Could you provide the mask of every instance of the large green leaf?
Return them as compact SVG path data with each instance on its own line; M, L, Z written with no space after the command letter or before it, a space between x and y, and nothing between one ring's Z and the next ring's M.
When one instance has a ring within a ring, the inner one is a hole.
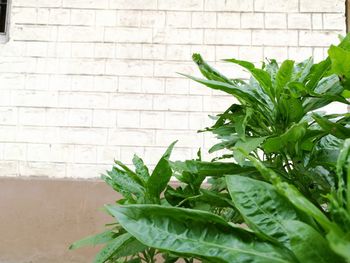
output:
M149 178L147 182L147 192L152 199L156 202L160 203L160 195L165 189L172 176L172 171L169 162L170 155L174 147L174 146L177 141L175 141L169 146L157 164L154 170Z
M271 262L295 262L292 256L285 250L279 248L267 242L258 241L248 232L242 229L236 228L230 225L220 217L213 214L198 210L159 206L155 205L132 205L128 206L107 206L108 211L115 216L123 227L140 241L146 245L166 251L192 255L196 257L207 258L214 262L239 262L243 263L247 262L251 263L262 262L266 263Z
M338 235L340 234L334 231L331 231L327 236L327 240L328 240L333 251L345 258L349 263L350 259L350 237L349 232L345 237L344 233L343 235Z
M290 239L291 249L301 263L314 263L312 262L324 263L334 262L341 263L345 261L335 254L331 249L326 239L318 232L310 226L302 222L293 220L288 220L283 222L284 227Z
M288 234L283 224L283 220L297 220L299 217L293 205L284 197L279 194L271 184L249 178L235 175L226 176L227 186L233 202L251 228L255 229L261 233L267 238L272 239L290 248L290 242Z
M277 191L284 196L298 209L316 220L326 231L330 231L334 229L338 230L338 227L328 219L326 215L317 207L312 203L302 194L298 190L295 186L281 181L281 180L274 171L266 167L258 160L251 156L246 156L255 166L259 171L264 178L272 183Z

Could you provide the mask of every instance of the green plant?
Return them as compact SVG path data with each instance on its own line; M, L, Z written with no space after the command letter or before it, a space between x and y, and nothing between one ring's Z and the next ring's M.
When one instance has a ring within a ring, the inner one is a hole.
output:
M193 54L193 59L206 79L188 77L211 88L231 94L239 101L217 116L213 126L204 130L214 133L220 141L209 152L222 151L222 154L210 161L203 161L199 150L197 159L173 162L169 160L174 143L170 145L151 174L138 156L134 157L135 172L119 162L104 176L104 180L124 197L118 204L106 206L106 211L117 219L117 223L110 225L108 231L74 243L71 248L76 248L84 245L106 243L94 262L155 262L157 256L162 256L165 262L174 262L181 258L187 262L192 262L196 259L207 262L350 262L350 141L349 114L328 114L318 110L334 101L347 104L350 70L350 35L343 39L339 46L330 46L328 59L314 65L311 58L301 63L288 60L279 65L275 60L269 60L259 69L249 62L232 59L225 60L243 67L252 74L251 80L229 79L211 67L197 54ZM175 188L169 184L171 176L175 176L181 184Z

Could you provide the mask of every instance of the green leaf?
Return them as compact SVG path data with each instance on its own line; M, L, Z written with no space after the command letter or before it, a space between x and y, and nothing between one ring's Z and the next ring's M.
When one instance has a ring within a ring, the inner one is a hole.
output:
M305 135L307 128L307 123L305 122L300 122L302 123L295 124L290 127L285 133L277 137L268 138L263 145L264 150L268 153L279 151L281 149L285 147L289 144L294 144L301 139Z
M294 61L290 60L285 60L280 67L278 71L276 76L275 89L276 98L279 99L280 95L281 94L288 83L290 80L291 82L292 75L293 73Z
M244 141L240 140L235 144L235 148L237 149L239 148L244 150L245 152L250 153L253 151L254 151L264 142L267 137L259 137L255 138L249 137ZM233 151L235 160L242 166L244 162L246 156L239 151L235 150Z
M254 64L245 61L233 59L226 59L225 61L234 63L239 65L245 68L251 72L252 76L256 79L263 89L270 97L272 100L271 92L272 84L270 76L267 72L261 69L259 69L255 68Z
M315 262L324 263L335 262L340 263L344 261L331 250L327 241L320 233L310 226L302 222L293 220L289 220L283 222L285 229L288 234L290 239L291 249L301 263L311 263Z
M232 199L235 206L240 212L245 219L246 223L253 229L263 234L265 238L272 239L290 248L290 242L288 234L283 224L283 220L297 220L299 217L293 205L284 197L279 194L272 185L264 182L245 177L233 175L228 175L226 179L227 186Z
M116 235L113 231L109 230L106 231L95 235L92 235L85 238L75 242L71 245L70 245L69 249L73 250L84 246L94 246L100 244L106 243L112 240L113 240Z
M150 176L149 173L147 166L145 166L143 160L135 154L132 161L136 169L136 174L142 182L144 186L145 186Z
M229 174L236 174L246 172L256 171L255 167L242 167L234 163L222 162L209 162L192 160L188 160L183 162L181 161L172 162L171 166L172 166L175 171L181 174L184 172L195 174L206 177L220 177Z
M100 250L96 256L95 255L94 263L103 263L107 261L113 256L121 252L125 249L127 249L128 245L136 239L131 235L128 232L117 237L108 243L104 248ZM133 251L134 252L136 253L140 251Z
M328 53L331 60L332 64L331 63L332 72L339 75L343 75L348 78L350 77L350 52L340 47L334 46L333 45L329 48Z
M342 139L346 139L350 137L350 129L343 126L343 125L336 123L333 122L324 117L321 116L317 114L313 114L312 116L314 119L320 126L324 131L338 138Z
M328 240L333 251L337 253L339 255L345 258L349 263L350 259L350 240L349 233L347 236L341 235L334 231L331 231L327 236L327 240Z
M251 156L247 155L247 157L254 165L259 171L265 179L271 182L279 193L284 196L299 210L310 216L316 220L326 231L330 231L334 229L338 230L337 226L330 221L324 213L320 210L312 203L302 194L298 191L296 187L285 182L282 182L281 180L274 171L266 167L258 160Z
M286 251L266 242L258 241L248 232L242 229L236 228L230 225L220 217L210 213L198 210L159 206L155 205L134 205L130 206L107 206L108 211L116 217L121 225L130 233L143 243L149 246L165 251L191 255L202 258L211 260L215 262L248 262L252 263L261 262L284 262L286 263L295 262L291 255Z
M147 182L147 191L151 198L153 198L158 204L160 201L160 195L165 189L172 176L172 171L169 162L170 155L173 149L175 144L178 141L175 141L168 147L166 151L158 162L155 168Z

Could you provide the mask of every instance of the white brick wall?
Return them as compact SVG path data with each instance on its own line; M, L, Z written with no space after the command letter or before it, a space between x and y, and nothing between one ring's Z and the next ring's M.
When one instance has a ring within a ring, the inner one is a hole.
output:
M191 58L192 52L201 52L206 59L233 77L246 77L245 73L229 65L222 63L220 59L232 57L260 62L265 57L274 57L280 60L290 58L299 60L311 55L319 59L325 56L326 47L331 43L337 43L337 35L345 32L345 2L341 0L153 0L12 0L10 35L10 41L0 46L0 176L96 177L111 165L114 158L130 163L134 151L144 157L146 162L153 165L164 150L173 140L180 139L173 158L191 158L196 154L198 147L208 148L213 139L203 134L197 134L196 130L211 124L208 115L225 109L233 100L221 93L212 91L179 76L176 72L198 74Z

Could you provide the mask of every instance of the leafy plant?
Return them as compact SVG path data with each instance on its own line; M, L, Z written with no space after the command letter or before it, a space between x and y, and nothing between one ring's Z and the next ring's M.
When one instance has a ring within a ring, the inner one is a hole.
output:
M194 54L193 59L206 79L188 77L210 88L220 90L234 96L239 102L232 105L223 113L216 116L214 126L202 130L214 134L220 140L209 151L222 153L210 161L203 161L199 150L197 159L173 162L169 160L174 143L170 145L151 174L139 156L133 157L134 171L117 160L114 167L102 178L124 197L115 205L106 205L105 210L117 219L117 223L109 225L107 231L74 243L70 248L77 248L84 245L106 244L96 257L95 262L154 262L162 256L164 262L175 262L180 259L190 263L196 261L209 262L350 262L350 139L349 114L328 114L319 110L333 102L349 104L346 98L349 90L350 62L350 35L342 40L339 46L331 46L327 60L314 64L311 58L299 63L288 60L279 65L275 60L269 60L259 69L249 62L233 59L225 61L241 66L252 74L250 80L232 79L224 76L205 62L199 54ZM181 183L175 188L169 184L172 175Z

